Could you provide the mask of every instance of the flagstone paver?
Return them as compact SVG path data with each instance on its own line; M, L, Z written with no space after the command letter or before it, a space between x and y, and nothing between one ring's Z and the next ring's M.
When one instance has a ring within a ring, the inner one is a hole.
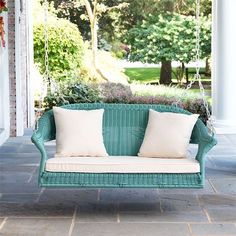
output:
M71 223L71 219L51 218L8 218L5 223L3 228L1 232L2 235L6 235L13 236L11 235L28 236L50 236L54 235L59 236L63 236L68 235L70 229Z
M74 229L72 236L80 235L85 236L174 236L191 236L187 224L170 224L146 223L148 224L142 223L111 223L107 224L103 223L86 224L76 223Z
M235 236L236 234L236 229L235 225L231 224L191 224L191 230L194 236Z
M29 130L24 137L11 138L0 147L0 235L20 235L24 236L31 235L43 235L58 236L62 235L101 236L141 236L145 235L154 236L236 236L236 135L221 135L217 137L219 143L209 154L206 159L206 185L204 189L101 189L46 189L37 187L38 171L40 156L35 147L31 143ZM46 146L51 157L55 151L55 142L50 142Z

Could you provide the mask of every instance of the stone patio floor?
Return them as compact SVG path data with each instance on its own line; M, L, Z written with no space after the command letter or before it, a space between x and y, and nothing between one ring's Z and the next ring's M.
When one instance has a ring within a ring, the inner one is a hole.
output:
M236 236L236 135L217 135L218 145L207 155L206 166L207 179L205 188L200 190L191 190L175 189L171 190L159 189L51 189L37 188L37 175L40 158L39 153L30 141L30 131L24 137L10 138L0 149L0 235L13 235L31 236L35 235L62 236L68 235L91 236L216 236ZM55 146L50 144L46 147L52 156Z

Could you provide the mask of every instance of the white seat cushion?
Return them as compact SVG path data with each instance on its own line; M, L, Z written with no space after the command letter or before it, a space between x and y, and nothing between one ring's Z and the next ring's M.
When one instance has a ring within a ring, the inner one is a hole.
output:
M46 165L46 171L53 172L72 172L95 173L196 173L200 172L200 166L198 161L193 158L176 159L154 158L150 158L130 156L112 156L108 157L68 157L52 158L47 160Z

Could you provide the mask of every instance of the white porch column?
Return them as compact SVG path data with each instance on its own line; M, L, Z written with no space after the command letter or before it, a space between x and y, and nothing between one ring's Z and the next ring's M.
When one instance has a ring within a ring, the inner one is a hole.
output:
M0 16L3 16L4 20L4 26L5 36L6 46L4 49L0 44L0 145L5 142L8 137L9 137L10 131L10 111L9 106L10 108L9 89L9 74L8 53L8 17L6 12L0 14Z
M34 92L35 94L33 83L33 79L34 73L33 75L34 61L34 50L33 31L33 8L34 0L30 0L26 1L26 5L27 25L27 30L28 42L27 51L28 49L27 56L27 65L28 63L27 72L28 98L28 127L33 127L35 121L34 102Z
M21 4L23 4L19 1L15 1L15 63L16 83L16 135L21 137L24 133L24 119L23 108L22 104L23 104L22 88L22 84L21 63L21 58L22 60L21 51L21 40L23 40L21 37Z
M236 25L236 15L235 11L236 7L236 0L213 0L213 26L212 45L213 65L212 70L213 76L212 92L213 104L213 115L215 119L215 123L216 133L236 133Z

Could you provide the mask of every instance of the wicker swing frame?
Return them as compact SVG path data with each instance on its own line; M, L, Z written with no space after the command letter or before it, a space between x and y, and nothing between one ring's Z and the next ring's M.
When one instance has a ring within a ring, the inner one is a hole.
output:
M209 135L206 127L200 119L197 121L192 133L190 142L198 145L198 150L196 158L200 165L200 172L187 174L183 173L174 174L164 173L79 173L57 172L49 172L45 170L45 166L48 156L43 142L55 140L56 130L54 117L52 109L45 113L39 120L38 130L33 133L32 140L41 153L41 158L39 176L39 185L42 187L92 187L107 188L111 187L160 188L203 188L205 179L205 163L204 158L206 154L216 143L215 137ZM138 104L104 104L100 103L90 104L75 104L63 106L66 109L81 110L104 109L103 130L104 143L108 153L112 156L134 156L134 162L143 139L148 119L148 113L150 108L160 112L169 112L180 113L189 115L191 113L185 110L173 106ZM127 145L128 142L133 145Z
M206 108L211 134L209 134L207 128L199 118L196 123L192 132L190 143L197 144L198 148L196 159L200 164L200 173L89 173L67 172L52 172L46 171L45 167L48 156L45 148L44 143L55 139L56 135L56 129L54 117L52 110L45 112L37 122L37 128L33 134L31 139L41 153L41 158L38 182L40 187L50 187L111 188L115 187L120 188L204 188L205 180L205 163L204 158L207 153L217 142L214 136L213 127L209 110L201 80L199 64L200 56L200 0L196 0L196 62L196 73L192 82L187 86L186 91L191 88L194 82L198 81L205 108ZM191 113L178 107L179 100L174 105L166 106L162 105L138 104L102 104L98 103L92 104L74 104L62 106L67 109L81 110L104 109L103 132L104 143L108 153L112 156L136 156L142 142L147 124L149 108L161 112L165 112L180 113L190 115ZM49 76L48 53L48 30L45 23L45 79L48 80ZM45 21L47 24L47 9L48 5L47 0L45 0ZM127 145L132 139L132 145ZM39 116L41 111L39 108Z

